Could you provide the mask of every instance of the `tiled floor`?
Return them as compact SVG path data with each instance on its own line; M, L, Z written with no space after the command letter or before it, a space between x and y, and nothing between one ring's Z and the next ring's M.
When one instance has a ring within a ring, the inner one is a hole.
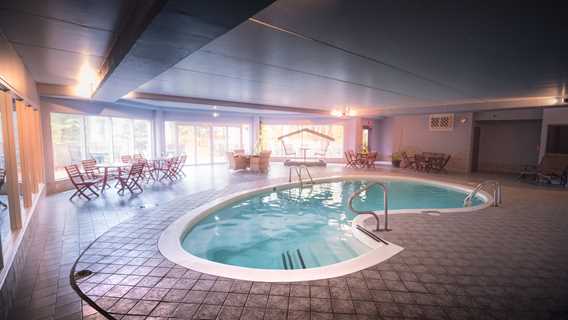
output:
M25 262L30 277L19 285L17 306L9 319L88 319L103 317L81 302L69 286L68 271L82 249L106 231L82 256L77 269L88 268L97 273L81 282L81 288L97 305L113 314L118 319L166 318L170 317L212 319L352 319L398 318L459 319L473 318L506 319L531 319L568 318L568 251L565 246L568 241L568 191L535 187L513 181L505 183L503 207L464 214L427 215L407 214L392 216L390 223L393 231L383 236L405 248L403 252L384 263L344 277L303 283L279 284L255 283L215 277L182 268L164 259L157 250L156 241L161 230L187 209L198 206L221 194L284 179L287 173L280 165L274 165L268 177L246 174L228 174L224 167L200 167L190 169L184 182L171 186L157 186L132 199L111 196L88 203L69 203L66 193L49 197L43 202L38 231L34 237L34 251ZM344 170L338 166L316 171L316 175L328 175ZM466 177L436 176L443 179L481 180L483 176ZM381 169L363 174L376 174Z

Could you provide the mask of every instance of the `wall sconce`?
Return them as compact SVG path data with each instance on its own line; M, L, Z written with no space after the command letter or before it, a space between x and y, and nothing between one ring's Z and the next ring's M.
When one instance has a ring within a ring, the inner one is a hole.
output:
M337 117L353 117L357 115L357 112L349 107L350 106L346 106L343 110L333 110L331 111L331 115Z

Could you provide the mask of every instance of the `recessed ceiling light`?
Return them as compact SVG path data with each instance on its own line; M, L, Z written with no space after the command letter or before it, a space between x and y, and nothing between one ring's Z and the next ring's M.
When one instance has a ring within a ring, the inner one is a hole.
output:
M214 118L219 117L219 113L215 112L211 115L213 115L213 117L216 117Z
M213 106L213 109L216 110L217 108L217 106Z

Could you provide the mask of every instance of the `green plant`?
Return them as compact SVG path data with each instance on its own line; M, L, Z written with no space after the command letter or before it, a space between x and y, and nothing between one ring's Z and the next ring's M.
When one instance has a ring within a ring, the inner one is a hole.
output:
M394 161L400 161L402 159L402 155L401 152L396 152L391 155L391 159Z

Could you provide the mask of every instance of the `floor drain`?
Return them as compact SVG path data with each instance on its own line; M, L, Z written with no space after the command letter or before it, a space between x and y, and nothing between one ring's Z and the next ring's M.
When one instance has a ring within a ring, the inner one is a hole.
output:
M89 270L85 269L83 270L77 271L74 275L74 279L77 280L87 277L93 274L93 272Z

